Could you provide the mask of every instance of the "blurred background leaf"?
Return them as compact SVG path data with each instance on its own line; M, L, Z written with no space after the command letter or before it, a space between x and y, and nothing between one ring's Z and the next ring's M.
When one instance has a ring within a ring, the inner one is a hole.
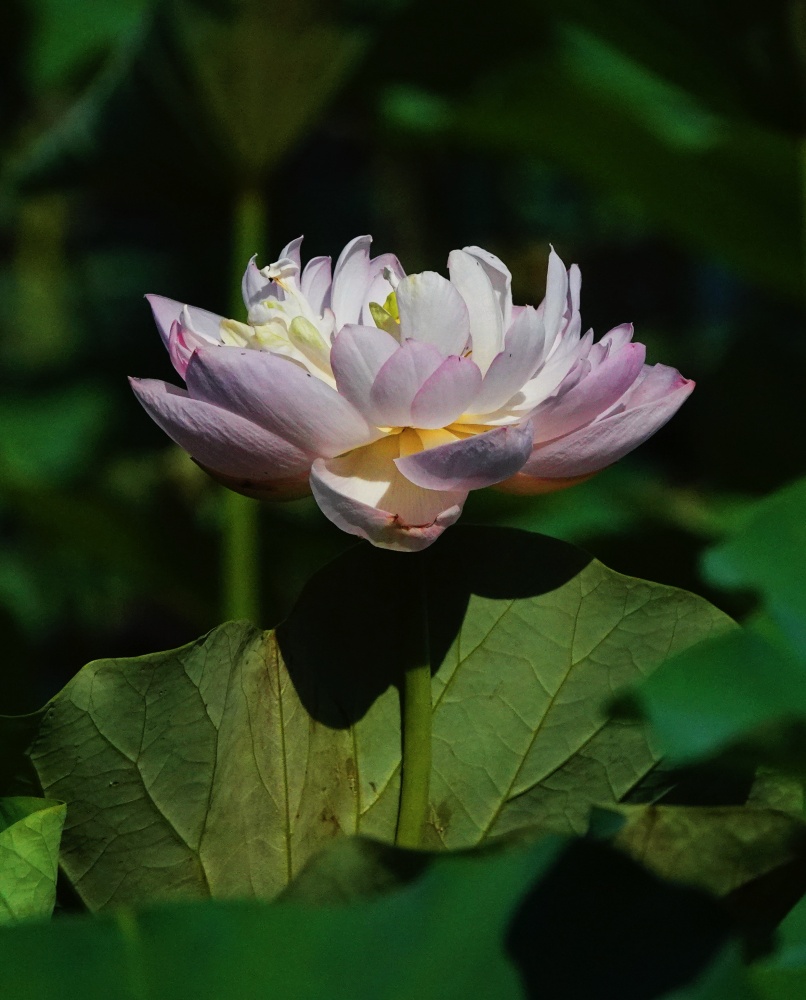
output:
M276 995L305 1000L417 997L450 1000L473 996L513 1000L545 994L558 998L619 997L629 1000L658 996L752 1000L728 920L714 901L698 891L666 884L605 845L549 838L525 849L426 858L423 874L377 899L324 907L302 900L275 903L210 901L54 921L0 931L0 976L4 990L21 1000L44 1000L68 984L69 996L115 1000L129 996L244 1000Z

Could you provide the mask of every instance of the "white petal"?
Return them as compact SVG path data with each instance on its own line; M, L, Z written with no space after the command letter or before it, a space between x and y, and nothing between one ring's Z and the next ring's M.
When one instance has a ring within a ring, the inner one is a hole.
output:
M469 339L470 329L468 310L462 297L452 283L435 272L428 271L409 276L400 281L396 291L402 338L414 340L437 347L444 356L463 353Z
M503 349L503 318L499 301L484 267L477 258L461 250L454 250L449 256L448 264L451 282L457 288L465 302L468 310L472 343L472 356L482 373L486 372L492 361Z
M552 247L550 252L547 273L546 295L544 302L544 322L549 342L560 328L562 318L566 309L568 289L568 275L565 266Z
M502 352L495 358L486 373L480 393L473 402L473 413L478 414L491 413L504 406L517 391L533 376L542 356L545 342L545 333L541 317L533 307L525 307L519 313L506 335Z
M464 248L465 252L477 258L484 268L495 293L503 319L503 327L504 333L508 330L514 318L512 311L513 307L511 289L511 274L509 270L497 256L477 246L469 246Z
M303 295L307 300L316 315L322 316L325 309L330 307L330 296L332 280L331 273L331 258L327 256L320 256L310 260L303 270L300 281L300 287Z
M356 238L346 245L338 259L334 271L331 292L331 307L335 315L338 328L348 323L360 323L365 293L369 280L369 250L372 240L371 236L365 235Z

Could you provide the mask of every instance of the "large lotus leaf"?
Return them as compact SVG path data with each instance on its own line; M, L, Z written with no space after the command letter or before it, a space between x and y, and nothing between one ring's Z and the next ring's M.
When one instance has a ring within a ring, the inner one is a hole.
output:
M55 902L59 843L65 816L65 804L57 802L25 797L0 799L0 924L10 923L26 919L50 916Z
M303 902L211 901L165 905L137 913L125 909L95 917L66 918L48 925L11 928L0 933L0 979L5 994L18 1000L49 1000L53 995L88 1000L155 1000L167 997L177 1000L292 998L296 1000L466 1000L519 1000L528 996L641 998L661 995L698 977L713 980L710 967L727 942L727 921L714 902L691 890L669 886L604 845L587 842L565 845L560 838L549 838L524 850L436 857L424 855L422 875L375 900L347 905L318 906ZM368 845L365 841L355 844L356 859ZM730 998L745 998L740 988ZM697 992L682 996L719 996Z
M312 579L288 621L274 634L234 622L179 650L132 659L97 661L86 666L49 705L29 754L44 791L70 804L61 860L66 874L91 909L167 895L274 897L332 835L359 832L391 842L396 824L400 768L398 687L407 630L411 628L409 574L417 568L427 574L434 678L432 799L425 846L463 848L527 827L562 832L583 832L591 805L615 803L648 774L656 759L639 726L609 719L601 708L614 689L644 676L667 656L731 625L725 615L692 594L618 575L566 543L507 529L456 528L420 558L356 546Z

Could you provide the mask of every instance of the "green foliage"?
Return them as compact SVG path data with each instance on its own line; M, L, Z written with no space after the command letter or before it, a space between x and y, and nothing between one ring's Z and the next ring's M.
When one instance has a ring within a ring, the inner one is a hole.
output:
M28 919L50 916L55 902L59 844L65 817L65 805L58 802L34 798L17 797L0 799L0 925Z
M721 753L748 735L775 741L776 733L769 725L803 717L806 712L806 675L802 666L758 635L743 630L686 651L670 661L639 687L632 698L619 700L618 705L629 712L635 708L650 724L663 754L671 764L682 765Z
M548 838L525 849L422 857L417 877L403 879L378 899L318 907L305 898L269 904L256 901L188 903L63 920L51 924L14 928L0 933L0 965L4 989L17 1000L42 1000L55 994L85 999L170 998L253 1000L275 996L307 1000L388 1000L408 998L454 1000L471 996L517 1000L530 996L659 996L701 976L701 991L673 995L706 998L726 995L703 989L733 983L732 1000L748 996L733 948L726 952L727 922L714 903L698 893L666 885L605 846ZM378 856L373 843L359 839L352 850L356 866L375 867ZM398 870L413 861L398 860Z
M704 558L704 569L708 579L726 588L753 590L761 597L765 611L775 624L778 635L792 652L806 663L806 574L802 571L806 558L806 477L761 501L748 513L731 537L709 551Z
M762 598L762 609L748 628L689 649L672 659L618 704L629 713L637 711L648 721L662 751L673 765L709 758L739 745L764 760L802 771L806 765L803 735L806 724L806 594L801 572L806 555L806 481L801 481L760 502L742 521L732 536L706 554L705 565L710 577L728 586L756 589Z
M65 872L91 909L171 895L275 897L323 844L339 832L360 832L391 842L396 824L400 765L398 685L407 623L394 596L400 583L398 556L359 546L329 565L310 582L290 619L274 634L243 623L221 626L204 639L174 652L88 664L46 708L30 757L44 791L70 803L62 860ZM592 805L612 803L631 790L654 766L656 758L636 726L606 719L600 707L614 688L644 675L669 653L730 626L729 620L706 602L687 593L618 575L567 544L506 529L457 528L431 551L428 564L434 680L432 801L425 842L436 847L463 848L524 828L581 833Z
M33 16L34 31L29 58L29 72L32 82L40 87L58 85L74 71L83 69L88 61L103 55L125 35L135 29L149 5L149 0L117 0L113 4L106 0L84 0L79 4L65 4L60 0L27 0Z
M806 900L801 900L787 916L780 926L778 933L778 948L775 953L756 965L752 971L753 980L761 1000L797 1000L802 997L806 988Z
M168 996L176 1000L286 996L301 1000L346 997L381 999L385 997L458 998L472 994L493 998L521 997L516 970L504 955L502 939L509 919L530 884L549 867L563 844L551 840L524 852L480 860L452 858L436 862L420 881L381 900L347 908L315 908L298 904L218 903L147 910L136 915L126 910L92 920L74 919L0 936L0 962L4 990L19 1000L40 1000L69 983L70 996L114 1000L135 994L143 1000Z

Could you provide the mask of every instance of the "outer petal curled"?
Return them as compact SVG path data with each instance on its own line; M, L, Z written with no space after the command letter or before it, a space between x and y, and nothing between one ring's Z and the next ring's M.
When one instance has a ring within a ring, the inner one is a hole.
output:
M214 404L250 420L300 448L322 456L330 457L365 444L379 437L381 433L369 425L353 406L334 389L290 360L267 353L229 348L211 348L196 350L185 373L189 390L194 397Z
M451 443L411 454L396 460L397 468L413 483L430 490L468 490L486 487L507 479L520 470L529 457L532 449L532 425L528 421L523 424L498 428Z
M418 551L430 545L446 528L457 520L467 495L465 491L437 492L419 488L399 474L393 461L400 449L396 435L336 459L316 461L311 472L310 484L315 499L326 516L342 530L366 539L376 546L403 551Z
M545 478L562 478L584 476L600 470L618 460L648 439L670 419L693 390L695 383L675 373L674 385L659 398L651 398L652 387L646 383L656 380L649 375L638 387L627 394L628 401L622 410L619 405L609 414L571 433L544 444L537 445L521 471L527 475ZM639 405L631 405L629 397L644 390L645 397L638 397ZM667 370L655 377L667 386Z
M292 483L294 496L307 493L307 476L314 456L244 418L201 400L191 398L186 391L157 380L129 379L133 391L148 414L167 435L217 478L223 479L242 492L262 486L264 493L288 494L288 486Z

